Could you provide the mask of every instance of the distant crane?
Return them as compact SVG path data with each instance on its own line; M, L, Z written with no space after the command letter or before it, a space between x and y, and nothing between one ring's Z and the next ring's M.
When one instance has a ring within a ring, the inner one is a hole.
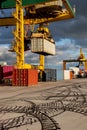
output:
M84 54L82 50L82 48L80 48L80 54L78 58L76 59L63 60L63 70L66 70L66 63L75 62L79 62L79 66L83 64L84 64L84 69L87 70L87 59L86 59Z

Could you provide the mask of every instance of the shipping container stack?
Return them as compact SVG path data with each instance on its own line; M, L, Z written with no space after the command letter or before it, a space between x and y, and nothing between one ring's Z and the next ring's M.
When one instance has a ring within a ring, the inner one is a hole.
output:
M3 70L1 64L0 66L0 83L2 83L3 75Z
M7 66L0 66L0 83L10 83L10 82L12 79L13 70L13 66L5 65Z
M13 75L12 86L24 86L37 85L38 83L38 71L35 69L14 69L13 71Z
M69 70L64 70L64 80L70 80L74 78L74 76L73 71Z
M2 67L3 69L3 78L6 79L12 79L13 67L14 66L4 66Z
M46 77L46 81L56 81L57 79L57 73L56 69L45 69Z

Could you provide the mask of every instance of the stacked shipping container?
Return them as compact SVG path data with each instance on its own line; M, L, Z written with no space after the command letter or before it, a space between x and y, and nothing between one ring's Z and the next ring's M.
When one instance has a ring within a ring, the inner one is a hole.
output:
M45 69L46 77L46 81L56 81L57 79L57 74L56 69Z
M0 66L0 83L4 83L7 84L11 82L12 80L12 85L15 86L25 86L34 85L38 83L38 71L33 69L14 69L14 67L12 66Z
M1 64L0 67L0 84L3 78L3 70Z
M38 70L34 69L14 69L14 67L12 66L0 66L0 82L2 82L8 85L9 85L9 83L13 85L14 86L27 86L34 85L38 84L38 80L39 76L38 78L39 74L38 76ZM45 69L44 73L43 74L41 79L39 79L39 81L56 81L57 79L56 69Z
M4 79L9 78L7 79L12 79L13 66L4 66L2 67L3 71L3 77Z
M45 69L46 70L42 71L42 75L41 76L39 71L38 75L38 80L41 81L56 81L57 79L57 73L56 69L47 69L49 68Z
M0 66L0 82L1 82L3 81L1 80L12 79L13 67L14 66Z
M69 80L73 79L74 76L72 71L70 70L64 70L64 80Z
M34 85L38 84L38 71L33 69L14 69L13 72L13 78L12 85L15 86L27 86Z

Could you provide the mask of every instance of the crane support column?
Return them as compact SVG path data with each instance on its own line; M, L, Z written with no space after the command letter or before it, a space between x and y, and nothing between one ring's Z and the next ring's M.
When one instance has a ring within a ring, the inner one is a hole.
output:
M43 77L44 69L44 58L45 60L44 55L39 55L40 66L39 64L38 68L40 71L40 79L38 80L43 81Z
M66 70L66 63L67 62L63 61L63 70Z
M17 55L17 64L16 62L17 68L23 68L24 66L24 26L23 13L22 4L22 0L16 0L16 11L17 12L13 13L13 15L16 20L16 29L13 33L15 37L15 51Z
M39 69L42 71L44 71L44 55L40 55L39 58L40 58L39 61L40 59L40 64Z
M87 70L87 59L85 62L85 70Z

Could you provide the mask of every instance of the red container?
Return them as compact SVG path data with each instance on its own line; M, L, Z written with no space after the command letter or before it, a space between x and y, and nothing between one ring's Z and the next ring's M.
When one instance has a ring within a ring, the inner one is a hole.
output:
M1 65L0 66L0 83L3 78L3 69Z
M38 83L38 71L37 70L29 69L28 72L28 77L27 82L28 80L28 85L34 85Z
M4 66L2 67L3 69L3 78L8 78L12 79L13 67L14 66Z
M74 75L72 71L70 71L70 80L73 79Z
M13 82L12 83L14 87L16 84L16 69L13 69L13 76L12 80Z
M36 85L38 82L38 71L34 69L14 69L13 72L13 83L12 81L13 86L25 86Z

